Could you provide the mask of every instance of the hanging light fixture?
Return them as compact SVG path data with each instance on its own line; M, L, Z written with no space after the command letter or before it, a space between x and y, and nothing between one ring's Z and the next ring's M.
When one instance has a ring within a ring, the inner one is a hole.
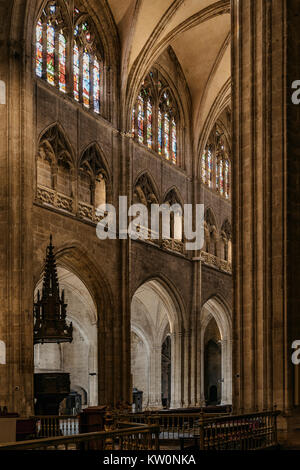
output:
M68 326L66 319L66 309L67 305L64 300L64 289L60 297L55 256L53 252L52 235L50 235L50 243L47 248L44 275L43 281L42 294L38 290L37 301L34 305L34 343L55 343L72 342L72 338L73 328L72 323Z

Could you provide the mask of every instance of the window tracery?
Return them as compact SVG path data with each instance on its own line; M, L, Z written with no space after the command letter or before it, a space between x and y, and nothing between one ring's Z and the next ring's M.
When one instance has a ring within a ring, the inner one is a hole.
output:
M132 111L132 133L135 139L140 143L155 151L174 164L178 164L178 130L179 114L175 100L167 84L163 79L157 70L152 70L145 79L140 90L135 104Z
M230 187L231 165L229 147L225 137L219 126L215 125L213 130L210 135L209 139L201 158L201 176L202 182L212 189L214 189L221 195L227 199L230 199Z
M75 7L74 12L70 11L71 5L64 0L49 0L36 24L36 37L35 70L37 76L45 80L52 86L57 88L63 93L67 93L84 106L99 114L101 107L101 99L103 72L103 56L101 44L93 21L84 10L78 0Z

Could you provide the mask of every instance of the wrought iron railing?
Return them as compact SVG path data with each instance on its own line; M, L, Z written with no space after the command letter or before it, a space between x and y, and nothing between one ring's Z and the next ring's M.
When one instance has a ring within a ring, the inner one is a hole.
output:
M0 444L0 450L71 450L75 449L80 450L94 449L101 450L159 450L159 427L154 425L147 426L143 425L133 426L127 423L129 427L123 428L124 423L122 423L120 429L116 429L108 432L104 431L98 432L80 434L69 436L41 438L43 439L30 440L7 444Z

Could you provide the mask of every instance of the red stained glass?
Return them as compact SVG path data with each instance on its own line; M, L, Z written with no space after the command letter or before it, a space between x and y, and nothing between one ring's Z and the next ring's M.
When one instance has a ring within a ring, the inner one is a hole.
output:
M47 26L47 81L52 85L56 84L55 83L54 79L55 75L55 60L54 56L55 50L55 30L53 26L49 24Z
M65 93L66 91L66 40L63 34L61 32L59 35L59 90Z

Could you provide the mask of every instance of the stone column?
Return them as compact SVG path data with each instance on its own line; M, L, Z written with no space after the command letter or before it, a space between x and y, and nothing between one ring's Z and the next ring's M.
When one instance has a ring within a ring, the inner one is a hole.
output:
M184 356L182 375L183 385L182 406L186 408L190 406L191 396L191 343L192 335L190 330L186 330L184 334L183 340Z
M195 257L193 260L193 274L194 278L193 287L192 323L191 336L191 406L194 406L198 407L203 405L201 398L201 332L200 328L201 308L201 297L202 275L202 263L200 259Z
M0 69L0 79L4 84L0 108L1 115L0 126L0 161L1 173L0 196L1 206L0 227L1 231L0 250L0 295L1 301L0 324L0 340L4 342L6 347L6 364L0 364L1 385L0 390L0 406L8 406L8 411L28 415L33 414L33 289L32 224L31 214L33 201L34 161L35 154L33 124L33 103L32 64L30 60L24 60L26 49L24 42L24 13L19 5L8 5L1 1L0 10L1 17L6 19L0 33L1 48ZM22 16L23 21L21 28L18 22Z
M299 199L300 150L299 137L300 107L291 103L291 82L300 79L300 52L299 0L258 0L244 1L232 0L232 65L233 159L233 222L234 232L233 249L234 275L233 352L234 404L237 411L251 411L271 408L274 403L286 415L292 413L293 401L293 366L291 362L291 341L300 338L299 306L300 302L300 222Z
M161 344L155 344L151 350L150 359L150 369L149 374L150 378L149 391L149 402L148 407L151 409L162 409L161 390Z
M224 405L228 404L232 404L232 383L231 376L232 378L231 357L231 341L226 339L221 341L221 354L222 370L221 377L222 381L221 386L221 404Z
M182 359L181 355L182 349L182 332L171 333L171 399L170 408L181 408L182 406Z

